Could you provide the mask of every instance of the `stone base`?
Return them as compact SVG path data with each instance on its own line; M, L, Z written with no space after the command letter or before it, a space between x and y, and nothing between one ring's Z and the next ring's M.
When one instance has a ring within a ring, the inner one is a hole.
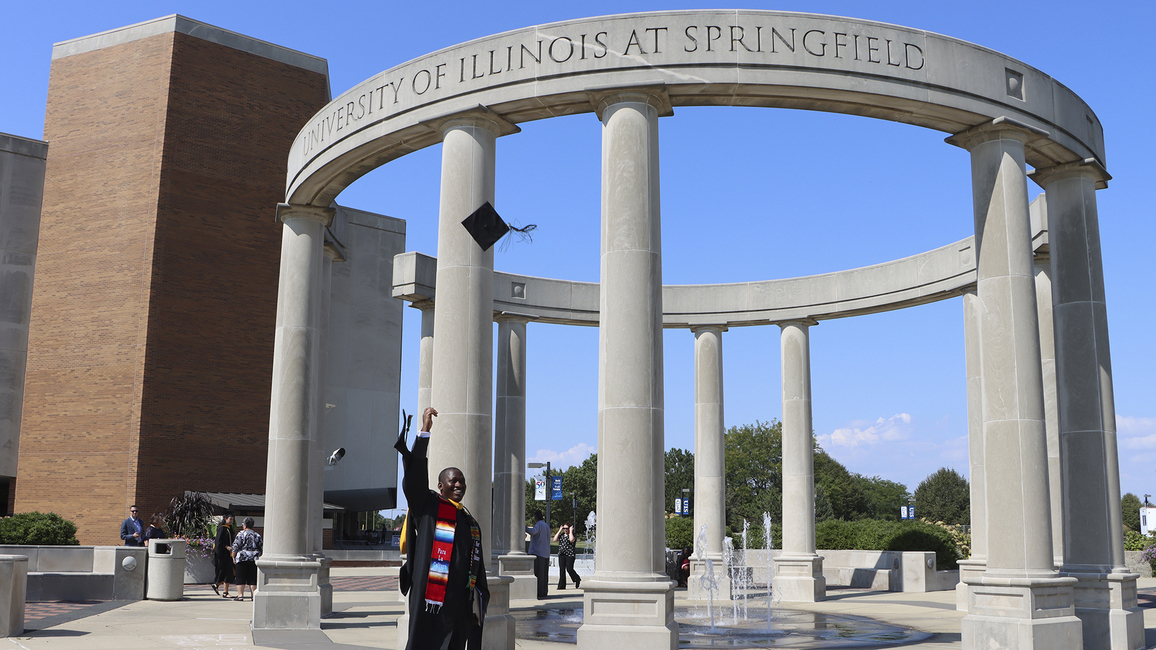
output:
M1008 649L1013 650L1083 650L1082 622L1074 614L1073 593L1076 580L1072 578L1002 579L985 574L979 582L968 585L968 615L961 620L962 647L966 650Z
M732 600L731 583L727 568L720 558L716 559L712 558L713 578L714 585L712 594L706 561L693 558L691 559L690 574L688 581L688 597L693 600L708 601Z
M499 575L512 577L513 580L509 587L509 596L510 600L537 599L537 579L534 573L534 556L523 553L514 553L500 556L497 563Z
M614 582L602 580L596 575L583 581L584 621L576 633L579 648L598 648L602 650L678 650L678 623L674 621L673 612L674 598L673 583L668 581L644 582Z
M257 630L320 630L322 600L318 582L321 563L317 561L301 560L263 560L257 560L258 574L257 586L253 601L253 616L252 629Z
M822 572L823 557L817 556L793 556L781 555L774 559L776 571L772 584L775 597L782 602L818 602L825 600L825 579Z
M508 576L496 575L489 575L487 583L490 595L483 631L482 650L515 650L515 619L510 613L510 596L509 591L514 579Z
M330 581L330 569L333 560L322 555L317 558L321 565L318 575L318 583L321 600L321 609L320 614L322 618L330 616L333 611L333 587Z
M967 612L968 588L968 583L979 583L984 571L986 570L986 559L968 559L966 560L960 560L958 564L960 579L955 588L956 592L956 607L957 611Z
M1137 650L1145 647L1143 615L1136 596L1136 579L1140 576L1132 573L1092 573L1064 571L1062 575L1078 579L1074 592L1075 614L1083 622L1083 645L1084 649Z
M28 556L0 555L0 637L18 636L23 633L26 599L27 577L29 561Z

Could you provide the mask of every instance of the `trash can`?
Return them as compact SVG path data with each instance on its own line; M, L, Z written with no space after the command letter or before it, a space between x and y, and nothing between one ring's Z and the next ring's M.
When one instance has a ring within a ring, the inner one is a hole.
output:
M181 600L183 596L187 541L182 539L153 539L149 541L148 554L146 598L154 600Z

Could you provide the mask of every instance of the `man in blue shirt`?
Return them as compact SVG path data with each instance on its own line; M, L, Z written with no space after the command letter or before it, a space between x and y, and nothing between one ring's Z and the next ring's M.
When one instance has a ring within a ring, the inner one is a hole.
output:
M549 528L543 519L543 515L539 511L535 516L535 525L525 529L530 535L529 553L535 557L534 572L537 579L537 599L547 599L548 583L548 569L551 552L550 545L550 533Z
M143 546L141 539L143 529L143 525L141 520L138 516L138 510L135 504L130 507L130 517L123 521L120 532L121 539L124 540L126 546Z

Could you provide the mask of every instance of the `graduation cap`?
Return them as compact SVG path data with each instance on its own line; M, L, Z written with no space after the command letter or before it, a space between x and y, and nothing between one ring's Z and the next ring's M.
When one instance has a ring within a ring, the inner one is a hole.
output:
M486 251L508 233L512 231L517 233L525 240L530 239L529 233L537 227L534 223L521 228L508 225L498 214L488 200L480 207L463 220L462 224L482 249Z

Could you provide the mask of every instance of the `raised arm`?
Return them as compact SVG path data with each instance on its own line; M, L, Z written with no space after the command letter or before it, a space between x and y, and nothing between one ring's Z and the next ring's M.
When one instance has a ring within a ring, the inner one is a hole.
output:
M403 454L404 464L403 491L411 507L423 502L429 489L428 462L427 453L429 441L429 433L432 428L433 418L437 416L437 411L431 407L426 409L422 418L422 431L415 440L412 451L408 454Z

